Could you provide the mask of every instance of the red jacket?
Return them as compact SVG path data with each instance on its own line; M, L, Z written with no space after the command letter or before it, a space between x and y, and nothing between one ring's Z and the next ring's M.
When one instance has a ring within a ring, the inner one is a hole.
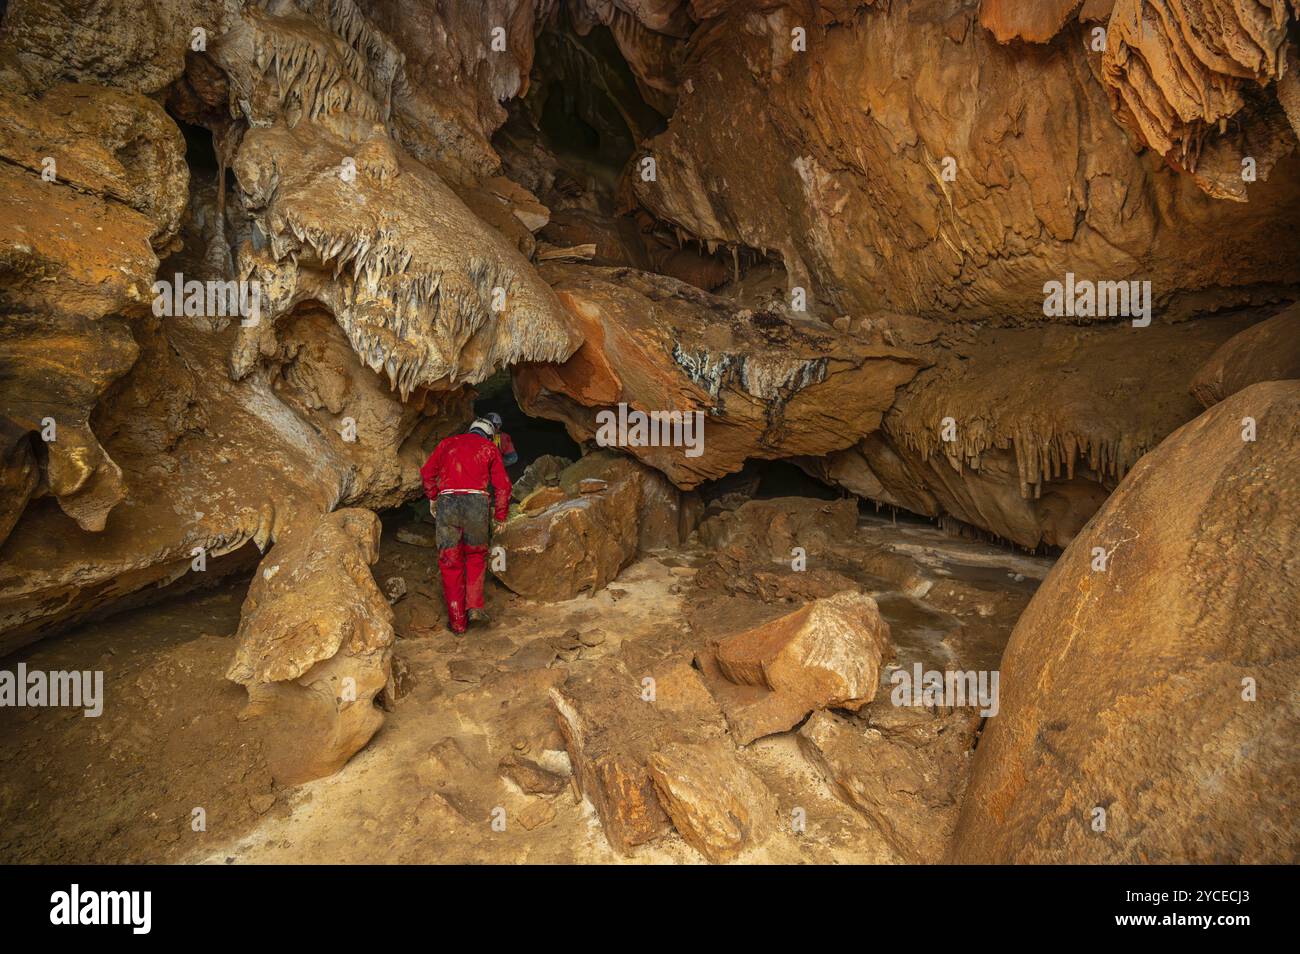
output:
M440 442L421 469L421 475L426 495L431 500L443 492L458 491L488 491L490 486L494 499L496 521L507 520L512 486L505 469L501 454L493 442L476 433L464 433L451 436Z

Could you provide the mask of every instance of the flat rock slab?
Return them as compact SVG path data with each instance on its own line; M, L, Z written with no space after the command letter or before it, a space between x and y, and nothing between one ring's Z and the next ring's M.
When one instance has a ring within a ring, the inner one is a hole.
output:
M956 825L958 809L969 767L969 753L973 738L969 712L958 712L931 720L941 724L929 745L916 746L898 737L830 713L817 712L799 729L798 738L801 750L843 800L864 815L906 863L935 863L943 861Z

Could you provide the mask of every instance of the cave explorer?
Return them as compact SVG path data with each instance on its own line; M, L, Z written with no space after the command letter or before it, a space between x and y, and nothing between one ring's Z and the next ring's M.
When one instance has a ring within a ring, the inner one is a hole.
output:
M489 412L484 417L491 422L495 429L494 443L502 453L504 464L508 467L516 463L519 457L511 438L503 429L503 420L497 412Z
M494 441L498 429L488 417L475 418L467 432L447 437L439 443L421 469L421 476L435 521L439 568L451 631L464 634L468 621L486 621L484 590L489 538L493 524L503 524L507 518L512 487L501 453Z

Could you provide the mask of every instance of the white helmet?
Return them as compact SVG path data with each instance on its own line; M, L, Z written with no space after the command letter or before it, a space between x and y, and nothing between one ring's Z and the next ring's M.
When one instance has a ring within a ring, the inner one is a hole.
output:
M486 438L490 440L496 435L496 428L493 423L485 417L479 417L474 420L469 428L469 432L477 432Z

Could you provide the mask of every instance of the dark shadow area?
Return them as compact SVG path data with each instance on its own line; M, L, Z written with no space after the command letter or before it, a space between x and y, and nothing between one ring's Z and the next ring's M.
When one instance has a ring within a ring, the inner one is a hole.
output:
M502 416L503 430L511 437L519 457L518 461L507 468L512 480L517 479L527 466L540 456L552 454L575 460L581 456L580 446L570 438L564 426L558 422L528 416L519 408L514 395L509 371L503 369L478 386L478 396L475 402L475 413L480 416L492 411Z

